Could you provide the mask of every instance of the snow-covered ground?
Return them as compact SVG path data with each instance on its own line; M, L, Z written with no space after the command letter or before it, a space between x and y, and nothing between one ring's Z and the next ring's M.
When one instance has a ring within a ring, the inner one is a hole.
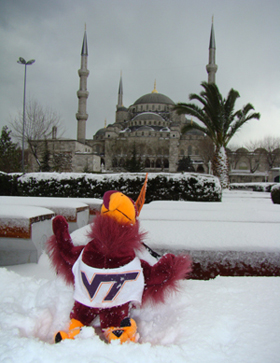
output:
M38 264L15 266L0 269L0 362L50 362L117 363L182 362L207 363L214 362L275 363L280 361L280 347L279 343L280 331L280 277L220 277L207 281L187 280L181 282L181 291L177 294L169 297L166 304L157 306L147 306L138 310L134 310L132 315L137 322L141 338L139 342L121 345L104 343L91 327L84 328L81 334L73 341L64 341L56 345L52 343L54 333L66 326L72 305L72 289L56 276L50 268L48 257L43 255ZM154 249L166 249L169 245L173 249L205 250L280 251L280 206L271 202L269 193L228 191L223 193L223 203L155 202L145 205L141 213L141 226L149 232L147 242ZM72 235L75 240L80 238L81 232Z

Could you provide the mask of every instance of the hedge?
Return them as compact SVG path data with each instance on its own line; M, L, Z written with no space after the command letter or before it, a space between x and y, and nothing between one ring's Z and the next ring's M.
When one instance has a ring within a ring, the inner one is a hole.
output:
M274 204L280 204L280 184L276 184L278 185L274 185L271 190L271 198Z
M1 172L0 173L0 195L11 196L16 196L20 194L18 194L17 185L18 185L17 182L18 175L14 174L8 174Z
M270 182L250 182L246 183L231 183L229 187L230 190L248 190L260 192L270 192L272 187L278 183Z
M37 196L51 197L98 198L102 198L105 192L109 190L119 190L134 200L137 199L145 178L145 173L98 174L74 173L31 173L23 175L17 174L12 177L7 174L2 183L6 183L0 191L0 195ZM168 173L151 173L148 177L148 183L146 195L146 202L148 203L154 200L174 200L197 201L221 201L222 195L222 190L218 178L210 175L206 175L191 173L174 174ZM10 187L13 187L13 194L9 194Z

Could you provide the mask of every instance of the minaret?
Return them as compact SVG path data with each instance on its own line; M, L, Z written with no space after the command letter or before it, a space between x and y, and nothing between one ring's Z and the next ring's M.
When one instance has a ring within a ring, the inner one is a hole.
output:
M123 91L122 76L122 72L121 72L119 85L118 96L118 100L117 109L121 107L123 107Z
M82 143L85 143L86 135L86 122L88 118L88 114L86 112L86 106L87 100L89 93L87 90L87 80L89 73L87 66L88 51L87 42L86 29L85 29L82 47L81 54L81 68L78 72L80 79L80 87L77 92L78 100L79 98L78 105L78 111L76 114L76 118L78 122L77 131L77 140Z
M119 84L118 95L118 103L116 106L116 117L115 121L116 123L120 123L124 122L128 120L128 111L126 107L124 107L123 102L123 89L122 76L122 72L121 72Z
M215 58L216 48L214 31L213 18L212 16L212 22L210 38L209 49L209 63L206 67L206 68L208 75L208 83L215 83L215 75L217 71L218 68L216 64L215 63Z

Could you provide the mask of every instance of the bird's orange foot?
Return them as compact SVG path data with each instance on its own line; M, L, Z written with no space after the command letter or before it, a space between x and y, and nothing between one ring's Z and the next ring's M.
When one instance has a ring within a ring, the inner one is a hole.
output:
M104 332L105 337L109 343L113 340L119 340L121 344L128 341L137 342L139 338L139 334L137 332L137 327L136 323L133 319L129 318L126 318L121 321L120 327L111 327L107 328Z
M76 335L78 335L79 334L81 329L84 325L79 321L75 319L71 319L68 332L62 331L57 332L54 339L56 344L63 340L68 339L74 339Z

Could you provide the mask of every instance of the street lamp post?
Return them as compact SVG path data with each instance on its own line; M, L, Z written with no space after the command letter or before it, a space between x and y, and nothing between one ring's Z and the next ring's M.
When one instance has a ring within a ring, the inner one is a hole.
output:
M36 61L33 59L26 62L24 58L20 57L17 63L22 64L25 66L24 71L24 85L23 104L23 119L22 138L22 170L23 174L25 172L24 163L24 147L25 129L25 110L26 92L26 69L27 65L31 65Z

